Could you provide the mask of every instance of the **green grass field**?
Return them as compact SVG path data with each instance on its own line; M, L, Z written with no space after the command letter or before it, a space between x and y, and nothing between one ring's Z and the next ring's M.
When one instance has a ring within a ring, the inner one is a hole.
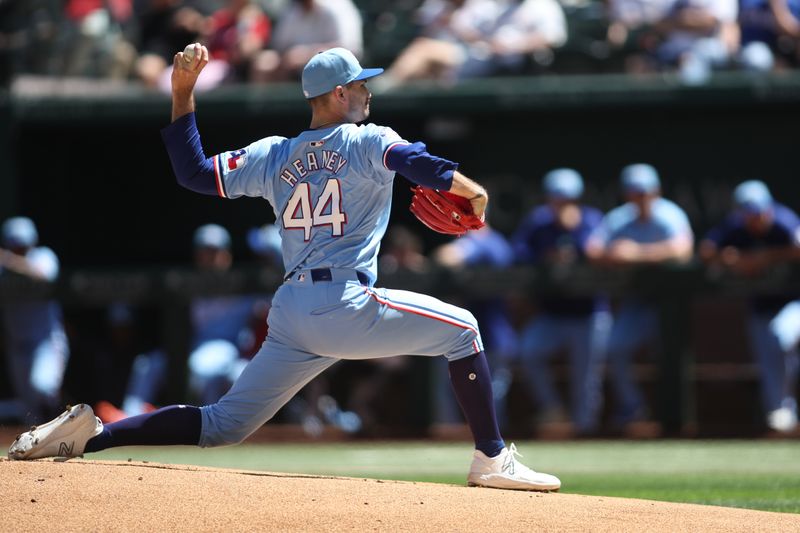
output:
M537 469L558 475L563 483L562 493L614 496L748 508L771 511L800 513L800 441L586 441L553 443L517 442L518 449L524 456L523 462ZM187 447L161 448L126 448L93 454L89 458L107 460L136 460L254 470L433 482L463 485L471 454L471 445L444 443L353 442L333 444L246 444L235 447L203 450Z

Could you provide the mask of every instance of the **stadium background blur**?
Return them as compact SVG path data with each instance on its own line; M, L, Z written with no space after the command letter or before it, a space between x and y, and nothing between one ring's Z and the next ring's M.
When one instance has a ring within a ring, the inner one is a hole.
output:
M57 52L64 14L61 2L0 0L3 90L0 94L0 152L2 156L0 220L21 214L34 219L42 242L57 251L63 271L56 285L4 279L0 292L4 302L55 295L63 304L71 355L62 392L65 401L121 401L133 357L146 345L161 345L169 355L169 380L159 399L165 403L186 399L186 360L189 349L189 302L193 296L274 290L282 272L263 268L246 244L246 231L275 219L263 202L245 199L232 202L192 194L176 186L158 132L169 118L169 95L138 80L132 70L121 76L53 72L47 61ZM733 62L699 79L666 64L642 73L629 68L629 58L643 50L611 46L606 38L610 18L599 2L563 2L569 36L544 64L532 60L516 72L443 84L426 80L375 92L370 121L390 125L409 140L425 139L431 152L451 158L488 187L492 198L491 225L508 237L531 207L542 202L541 178L549 169L566 166L580 170L586 181L585 201L606 211L620 203L618 176L622 166L635 162L651 163L660 173L664 194L686 210L698 239L729 212L732 187L746 178L765 180L777 200L799 210L796 170L796 126L800 112L800 76L790 62L757 73ZM663 327L660 358L640 360L635 369L666 435L739 436L765 433L759 402L757 372L746 339L745 299L752 294L800 292L796 268L785 264L752 281L716 277L696 260L685 266L639 269L617 274L579 267L562 271L520 266L504 271L477 268L451 273L436 267L421 273L406 269L381 274L379 284L425 291L443 298L514 296L532 300L543 291L574 294L649 295L659 304ZM309 115L296 83L239 81L220 85L198 96L198 120L207 154L235 149L266 135L303 131ZM379 405L381 425L371 436L426 436L433 421L425 407L433 401L427 359L414 359L410 373L391 382ZM365 29L362 64L388 66L416 35L415 10L421 2L356 1ZM210 279L190 269L194 228L212 221L231 231L236 267L228 274ZM137 333L120 355L109 348L108 306L124 301L136 309ZM508 397L511 436L533 436L536 406L515 376ZM405 180L396 180L392 226L406 226L420 237L426 254L448 240L421 227L406 209L410 195ZM566 388L565 358L554 361L560 387ZM264 1L264 12L277 21L284 6ZM348 388L331 384L331 394L346 405ZM193 6L210 15L219 5L210 0ZM7 372L0 379L2 396L11 395ZM119 1L108 6L130 6L133 18L138 4ZM529 310L517 309L517 327ZM608 424L601 435L614 434Z

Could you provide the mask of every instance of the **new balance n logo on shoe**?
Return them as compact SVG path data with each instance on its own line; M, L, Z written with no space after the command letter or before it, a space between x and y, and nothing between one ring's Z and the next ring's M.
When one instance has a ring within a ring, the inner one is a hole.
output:
M512 477L515 473L515 463L514 458L512 453L508 453L506 458L502 467L502 471L505 472L507 471Z
M74 448L74 441L68 446L66 442L60 442L58 452L58 456L67 457L71 456Z

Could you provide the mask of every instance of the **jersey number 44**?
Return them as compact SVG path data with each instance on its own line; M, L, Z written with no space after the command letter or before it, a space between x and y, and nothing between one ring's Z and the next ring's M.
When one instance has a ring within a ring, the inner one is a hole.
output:
M347 222L347 217L342 208L342 199L341 188L338 178L329 178L320 194L312 206L310 185L306 183L299 183L289 199L283 212L282 221L284 228L288 230L304 230L304 241L310 241L312 228L322 226L331 226L331 234L335 237L343 235L344 226Z

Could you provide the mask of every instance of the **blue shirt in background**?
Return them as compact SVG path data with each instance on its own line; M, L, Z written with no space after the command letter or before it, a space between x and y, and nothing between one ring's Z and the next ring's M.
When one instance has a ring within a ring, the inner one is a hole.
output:
M34 343L46 340L53 332L62 330L62 314L60 305L54 301L41 301L32 300L15 303L11 306L6 306L3 313L3 322L7 341L13 344L18 343ZM60 269L59 261L55 253L48 247L36 247L29 250L25 256L31 266L43 276L46 280L51 282L57 279ZM11 275L0 269L0 275Z
M524 219L512 238L512 244L518 263L546 263L549 254L559 251L574 254L576 260L584 261L586 257L586 244L589 237L599 225L603 217L602 212L595 208L587 206L579 206L581 217L580 223L572 230L562 227L557 221L555 212L548 204L536 208ZM545 312L557 315L582 315L592 313L598 306L598 301L594 298L572 298L560 296L556 297L543 296L538 299L540 308Z
M733 213L727 217L725 221L707 233L706 239L711 241L720 249L727 247L733 247L740 250L751 251L770 248L794 246L800 245L800 219L794 211L780 203L773 203L773 222L769 229L763 234L753 234L746 229L744 216L738 212ZM789 294L785 296L767 296L754 298L751 302L751 307L754 311L769 313L776 312L793 299Z
M598 239L605 245L619 239L628 239L641 244L650 244L662 242L683 235L692 238L693 234L687 215L677 204L660 196L652 201L650 219L639 219L639 207L631 201L608 212L591 238Z

